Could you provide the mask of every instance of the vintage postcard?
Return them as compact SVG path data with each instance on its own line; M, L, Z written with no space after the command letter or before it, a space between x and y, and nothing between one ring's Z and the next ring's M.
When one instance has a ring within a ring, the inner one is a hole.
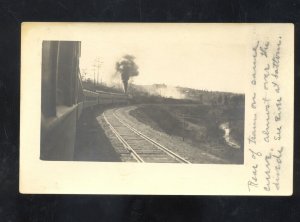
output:
M57 194L153 194L178 195L264 195L285 196L293 194L294 44L294 24L240 24L134 23L35 23L27 22L22 24L21 39L21 101L20 132L20 193Z

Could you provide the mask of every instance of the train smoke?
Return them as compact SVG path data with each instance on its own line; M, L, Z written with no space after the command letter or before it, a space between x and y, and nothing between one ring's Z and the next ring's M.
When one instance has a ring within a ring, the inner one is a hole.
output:
M138 69L138 67L134 61L135 59L135 57L131 55L126 55L122 57L121 60L116 63L116 72L119 73L120 73L123 84L125 93L127 93L128 86L128 82L130 78L131 77L136 76L139 74Z

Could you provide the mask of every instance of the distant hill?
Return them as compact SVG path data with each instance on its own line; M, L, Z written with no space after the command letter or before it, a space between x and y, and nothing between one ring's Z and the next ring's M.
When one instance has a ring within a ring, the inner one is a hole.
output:
M244 104L245 97L244 94L240 94L228 92L211 91L195 89L190 88L186 87L173 86L169 86L165 84L141 85L137 85L131 84L129 92L133 97L152 97L150 98L157 97L161 97L166 99L181 100L185 100L199 103L204 104L212 105L223 104L233 104L231 103L240 104Z
M128 90L128 92L137 103L149 102L156 103L164 102L179 103L198 103L206 105L214 105L239 104L244 105L245 99L244 94L240 94L227 92L223 92L202 90L185 87L176 86L176 87L163 84L142 85L130 84ZM124 93L122 86L108 86L103 83L95 84L90 80L82 81L83 88L93 91L97 90L116 93Z

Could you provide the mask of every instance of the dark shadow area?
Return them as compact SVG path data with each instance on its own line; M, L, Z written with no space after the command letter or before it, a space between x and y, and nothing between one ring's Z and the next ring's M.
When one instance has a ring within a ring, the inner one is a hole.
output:
M76 141L75 143L74 158L75 161L94 161L117 162L121 162L119 156L114 150L109 140L106 136L103 129L101 127L96 118L102 114L105 108L101 107L95 107L93 108L89 108L84 110L77 124Z

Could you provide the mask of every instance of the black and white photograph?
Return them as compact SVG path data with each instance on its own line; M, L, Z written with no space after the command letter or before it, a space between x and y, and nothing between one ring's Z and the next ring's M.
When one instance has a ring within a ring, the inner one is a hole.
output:
M299 51L300 47L298 43L300 31L299 1L194 1L132 1L120 0L98 1L12 1L0 2L1 50L2 59L0 84L2 107L1 111L0 196L0 221L85 221L265 221L274 222L285 221L300 222L299 180L298 117L297 88L300 76Z
M41 67L41 132L40 159L51 161L91 161L116 162L207 164L244 164L244 127L245 103L243 63L239 57L245 52L245 46L229 42L217 42L212 35L212 41L208 42L206 36L196 33L198 36L169 32L158 30L151 33L147 30L125 29L121 27L107 32L101 29L85 40L72 41L60 40L43 40L41 47L42 56ZM160 31L164 36L156 34Z
M24 23L22 27L21 74L20 159L20 192L27 193L128 194L195 194L214 195L218 194L235 195L290 195L292 190L293 161L292 157L293 143L293 24L230 24L110 23Z

